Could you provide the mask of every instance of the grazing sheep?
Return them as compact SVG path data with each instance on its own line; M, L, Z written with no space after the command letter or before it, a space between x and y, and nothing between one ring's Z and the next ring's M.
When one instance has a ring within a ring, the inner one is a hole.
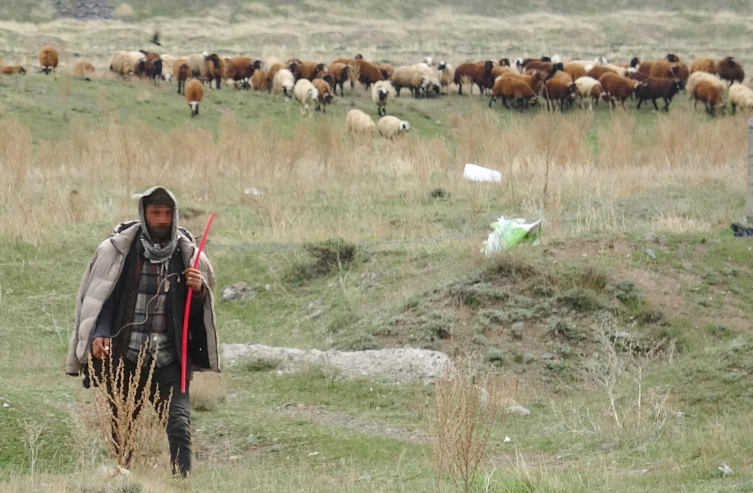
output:
M708 57L698 57L694 59L690 66L690 74L697 72L706 72L712 74L717 74L717 63L712 59ZM689 88L692 91L693 90Z
M185 86L185 96L189 106L191 109L191 117L193 118L199 114L199 104L203 97L203 87L201 82L196 79L190 79Z
M186 60L182 59L179 59L174 62L173 67L173 74L178 83L178 94L181 94L185 92L185 82L189 79L191 70Z
M391 78L392 85L397 96L400 96L400 92L403 87L408 87L414 97L418 97L418 92L422 84L424 77L423 72L414 65L402 66L395 68Z
M576 63L571 62L564 66L564 72L568 73L574 80L576 80L582 77L587 76L587 71L583 65ZM597 79L592 77L592 79L597 80Z
M624 109L624 102L632 95L636 88L642 85L645 85L645 82L641 82L622 77L615 73L611 72L607 72L599 78L599 82L603 88L612 98L612 105L616 106L615 100L619 100Z
M384 116L377 122L377 129L382 137L393 140L399 136L409 131L410 131L410 123L393 116Z
M604 90L599 81L590 77L584 76L574 80L578 91L578 95L580 99L580 106L582 107L584 98L589 100L589 110L593 110L593 104L598 105L598 101L602 100L607 103L611 102L611 97Z
M462 96L462 85L464 79L468 80L472 86L477 85L482 95L486 87L493 87L494 81L491 74L495 63L490 60L479 62L471 62L460 64L455 70L454 83L459 86L458 94Z
M704 102L706 111L710 116L714 117L717 111L723 107L722 98L722 91L712 83L707 81L700 81L693 89L692 96L695 101L694 104L694 108L698 107L696 102L700 101Z
M681 62L671 62L665 58L666 59L661 59L654 62L648 75L653 78L663 78L670 79L681 78L686 81L687 77L687 66Z
M135 65L130 55L124 51L116 51L113 55L109 69L124 78L132 74L135 70Z
M257 91L262 90L267 90L269 86L268 85L268 78L266 73L263 69L259 69L254 72L251 78L250 83L253 89Z
M294 75L297 80L304 78L310 81L314 79L317 73L325 68L324 64L311 61L302 61L298 59L292 59L287 62L287 67Z
M554 63L550 61L542 61L534 60L524 66L526 71L531 70L536 70L544 74L545 74L545 80L553 77L556 72L563 69L562 63Z
M284 68L277 71L273 79L272 90L273 93L279 95L283 95L289 98L293 98L293 90L296 83L294 75L287 69Z
M743 82L745 76L745 72L740 64L733 60L732 56L729 56L718 62L717 67L717 72L722 80L728 81L730 86L735 82Z
M134 73L140 77L146 77L153 80L154 83L157 84L158 77L161 77L162 71L162 65L163 63L159 54L151 52L142 51L143 57L136 65Z
M368 90L371 85L380 80L385 80L377 65L371 62L361 59L356 59L354 63L355 65L353 69L354 74L358 74L357 78L359 82L365 85Z
M141 51L132 51L127 53L128 57L130 58L133 65L133 72L135 73L138 65L145 57L144 53Z
M273 81L275 76L277 72L285 67L285 65L275 57L267 59L264 65L264 70L267 74L267 84L270 91L273 86Z
M440 61L437 69L438 71L438 76L440 84L440 89L443 88L445 89L445 93L449 93L449 85L453 82L455 74L455 70L452 65L443 61ZM507 62L507 66L509 69L509 59Z
M197 78L203 82L204 82L206 71L205 54L193 54L184 58L187 62L190 68L191 72L191 77Z
M530 70L523 75L512 72L508 72L496 78L492 90L493 100L497 97L501 96L503 106L507 107L507 100L513 98L519 100L521 96L513 96L516 91L520 94L520 90L516 89L516 84L510 88L506 87L513 82L522 82L529 86L533 95L538 95L544 86L544 78L547 75L536 70ZM526 97L529 97L530 103L530 96L526 91ZM518 101L519 105L521 101Z
M344 83L349 79L350 67L345 64L336 62L331 64L328 69L328 72L332 74L333 78L333 90L336 96L337 85L340 85L341 95L344 96Z
M391 82L389 81L377 81L372 88L372 99L377 106L379 116L383 116L386 115L386 106L391 100L396 91Z
M48 75L50 72L54 72L58 64L58 52L54 47L50 46L45 46L40 50L39 55L39 63L42 68L43 72Z
M718 87L723 91L726 87L724 82L717 76L712 74L705 71L695 71L690 75L686 84L686 91L691 92L691 99L693 90L697 84L701 81L707 81L712 83Z
M211 87L213 81L214 81L216 90L221 88L221 80L228 70L225 61L216 54L213 53L205 57L205 77ZM225 77L231 80L232 77Z
M556 110L556 102L559 102L559 110L564 112L565 104L573 102L578 89L571 76L564 72L558 72L546 81L543 94L547 102L547 109Z
M6 65L4 66L0 65L0 73L7 75L26 75L26 70L21 66L16 66Z
M170 55L166 54L161 54L160 56L162 60L162 72L161 76L164 81L168 82L172 81L173 75L173 68L176 58Z
M670 102L677 93L685 88L685 82L681 79L670 79L649 77L646 81L642 82L640 86L636 87L635 92L636 99L640 99L636 109L640 109L642 103L646 101L651 100L656 110L659 109L656 103L656 99L662 98L665 104L664 111L668 111Z
M250 88L250 81L255 71L261 68L262 64L260 60L244 56L239 56L232 58L225 71L225 78L230 79L241 83L241 87L247 90Z
M394 72L394 68L392 65L385 63L381 64L379 64L378 67L383 76L385 80L387 80L391 79L392 75Z
M753 91L748 87L738 83L733 83L729 88L729 101L732 109L732 113L735 114L737 106L738 106L747 111L753 110Z
M358 109L351 109L346 116L346 131L352 134L373 135L376 130L376 126L370 116Z
M311 105L315 105L319 95L318 91L309 79L300 79L295 83L293 91L296 99L299 102L302 116L312 117Z
M332 88L328 82L320 78L316 78L312 81L312 85L317 89L318 93L318 98L316 101L316 111L322 110L326 114L326 106L330 104L333 98L332 95Z
M90 80L91 77L94 76L96 71L94 67L90 62L84 61L80 61L75 64L74 69L74 77L81 77L87 79L85 80Z
M492 96L488 106L491 107L498 96L501 98L502 105L506 108L510 109L507 103L507 99L514 99L517 103L517 109L521 112L537 103L536 93L528 82L519 78L522 76L512 77L503 77L497 79L492 89Z

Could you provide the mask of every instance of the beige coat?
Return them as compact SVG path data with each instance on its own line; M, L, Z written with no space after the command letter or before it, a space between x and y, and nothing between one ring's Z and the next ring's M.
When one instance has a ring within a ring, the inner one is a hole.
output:
M136 222L101 243L97 249L85 272L77 295L73 332L65 365L65 372L70 375L78 375L86 364L91 347L90 337L105 301L109 298L121 274L129 250L140 230L140 222ZM215 323L213 290L215 281L212 266L202 251L199 268L208 288L204 301L204 323L207 334L207 349L210 366L209 371L219 371L218 341ZM192 266L198 251L197 245L179 229L178 249L182 254L185 266ZM208 370L204 368L194 368L194 370Z

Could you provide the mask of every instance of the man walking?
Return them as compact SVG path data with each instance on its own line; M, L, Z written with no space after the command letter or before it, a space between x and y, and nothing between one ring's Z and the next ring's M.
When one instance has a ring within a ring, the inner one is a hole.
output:
M146 191L139 200L139 220L118 225L110 238L100 244L84 275L77 296L74 329L66 362L66 373L70 375L85 373L89 352L94 356L97 368L102 368L101 360L112 355L114 368L123 361L127 385L136 371L139 353L144 350L143 366L137 391L146 392L155 405L171 397L168 413L167 430L173 473L186 476L190 473L192 460L188 385L185 393L181 393L181 367L182 327L188 289L193 290L189 319L189 339L186 365L189 371L196 370L219 371L218 346L213 308L214 277L211 265L202 252L198 269L192 268L198 249L191 234L178 226L178 211L174 195L165 188L155 187ZM149 367L154 364L151 388L145 389ZM85 375L84 385L89 387L89 376Z

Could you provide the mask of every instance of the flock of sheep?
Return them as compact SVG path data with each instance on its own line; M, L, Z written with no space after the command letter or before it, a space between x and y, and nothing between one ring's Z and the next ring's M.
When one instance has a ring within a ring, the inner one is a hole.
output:
M193 117L198 115L205 85L218 90L224 85L240 89L264 91L296 100L303 116L311 117L314 110L324 112L338 92L344 97L344 85L363 84L370 93L380 119L377 125L365 112L351 109L346 118L346 128L353 133L379 133L389 139L410 130L410 123L386 114L391 101L406 87L416 99L447 94L454 83L462 96L464 87L477 86L482 95L490 95L489 107L498 100L508 109L513 102L516 110L523 111L544 101L548 109L590 108L602 102L615 106L618 102L624 107L626 99L634 98L638 101L637 108L650 101L658 111L657 100L662 100L667 111L673 98L679 91L687 91L696 104L700 101L712 117L724 110L723 93L729 83L728 100L733 113L736 109L753 110L753 90L743 84L745 76L742 66L730 56L718 61L705 57L696 58L688 67L675 53L658 60L644 61L634 58L628 63L611 63L601 56L593 61L571 60L564 62L558 55L536 59L518 59L512 64L508 58L463 63L454 68L448 63L427 57L420 63L398 67L367 61L360 55L335 60L328 64L294 58L284 62L275 57L261 60L245 56L226 58L206 53L177 58L170 55L144 51L117 51L112 58L108 69L122 78L135 77L177 82L177 92L185 96ZM58 53L52 46L40 49L39 64L44 74L54 71L58 64ZM80 61L74 67L74 75L88 78L96 72L90 62ZM19 66L0 66L0 74L25 74L24 68Z

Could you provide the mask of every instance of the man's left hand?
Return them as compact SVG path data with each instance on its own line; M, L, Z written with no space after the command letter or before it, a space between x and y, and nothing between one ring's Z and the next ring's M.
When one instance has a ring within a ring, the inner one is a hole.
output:
M203 288L203 279L201 273L198 269L190 268L186 268L182 273L186 280L186 284L197 294L201 292Z

